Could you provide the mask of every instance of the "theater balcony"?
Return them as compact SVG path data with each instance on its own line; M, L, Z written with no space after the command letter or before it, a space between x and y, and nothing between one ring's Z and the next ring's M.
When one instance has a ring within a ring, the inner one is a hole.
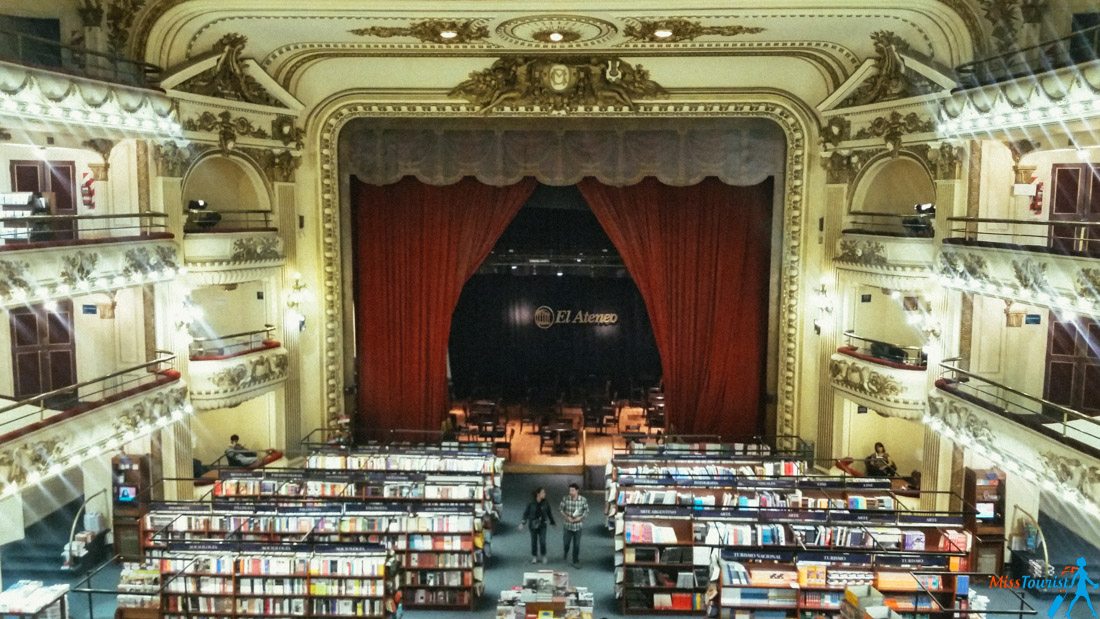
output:
M189 376L191 383L191 399L195 409L208 410L231 407L276 389L286 381L289 364L288 352L279 341L271 339L275 326L267 325L262 329L214 337L194 338L190 345Z
M158 359L18 401L0 397L0 480L7 480L0 492L6 495L105 452L113 452L121 445L180 419L191 410L187 400L187 389L175 367L175 356L158 351Z
M245 269L252 270L283 266L286 259L278 229L272 225L272 212L267 210L231 210L227 211L191 210L184 230L184 256L189 269L204 283L220 283L214 274L221 271Z
M844 334L846 341L832 356L830 362L830 375L833 386L843 393L845 398L876 411L883 415L911 419L920 419L927 404L927 359L920 347L902 346L860 336L848 330Z
M1042 486L1044 490L1057 492L1070 501L1075 501L1093 515L1100 515L1100 447L1100 420L1076 410L1037 397L967 370L965 359L950 359L941 364L943 372L929 398L929 410L926 423L944 436L965 447L976 451L1010 472L1020 474Z
M939 131L944 137L970 137L1008 141L1029 140L1039 135L1064 145L1066 137L1087 134L1100 116L1100 63L1097 59L1100 48L1100 26L1073 32L1068 36L959 66L955 70L961 87L941 104Z
M850 213L838 243L834 261L837 268L862 274L861 280L873 280L882 285L893 288L905 288L912 285L912 278L926 278L933 274L935 251L933 217L927 215L861 211Z
M101 292L108 292L131 286L169 281L178 276L183 269L171 234L164 232L164 215L155 213L119 215L6 217L0 219L0 286L0 308Z
M19 127L29 133L54 132L60 124L84 139L92 137L128 138L177 137L183 134L173 102L157 85L160 70L155 66L108 55L13 31L0 30L4 45L0 46L0 124L8 128Z
M938 277L944 286L969 292L1018 301L1059 311L1097 316L1100 312L1100 223L1073 221L1049 221L955 217L948 219L952 227L944 239L937 266Z

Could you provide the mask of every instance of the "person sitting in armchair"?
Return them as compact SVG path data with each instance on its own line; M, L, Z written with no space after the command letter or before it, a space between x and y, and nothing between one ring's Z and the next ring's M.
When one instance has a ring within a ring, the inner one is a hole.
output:
M255 465L260 458L256 451L252 450L241 444L238 435L234 434L230 436L231 446L225 450L226 459L231 466L248 467ZM267 449L266 454L272 454L275 450Z
M878 477L893 477L897 475L897 466L891 459L882 442L876 442L874 446L875 452L866 458L867 475Z

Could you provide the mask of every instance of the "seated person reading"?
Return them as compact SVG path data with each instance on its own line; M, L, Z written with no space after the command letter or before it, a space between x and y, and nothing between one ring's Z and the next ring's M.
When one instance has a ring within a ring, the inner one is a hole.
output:
M882 442L875 442L875 452L866 458L867 475L879 477L893 477L897 475L897 466L891 459Z
M226 449L225 453L228 463L233 466L246 467L250 466L257 462L258 456L256 452L249 449L239 442L239 435L233 434L230 438L231 443L230 447Z

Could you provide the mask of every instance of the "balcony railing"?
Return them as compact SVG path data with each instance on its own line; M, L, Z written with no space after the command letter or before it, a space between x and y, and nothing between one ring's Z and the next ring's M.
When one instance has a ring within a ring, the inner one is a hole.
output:
M275 328L269 324L262 329L238 333L222 336L195 338L190 345L190 360L195 361L221 359L241 355L260 350L276 347L280 344L270 338Z
M166 213L140 213L131 214L59 216L55 215L31 215L7 217L0 217L0 251L5 251L64 245L107 243L138 240L169 239L174 237L166 231Z
M201 210L189 210L184 229L186 233L217 233L251 231L278 231L272 224L272 210L233 210L223 211Z
M1100 256L1100 222L1072 221L1044 221L1009 219L962 217L950 217L951 230L944 243L1004 248L1065 255ZM990 229L995 226L1004 230Z
M930 238L934 236L933 216L918 214L907 214L865 211L858 211L849 213L849 225L842 232L860 233L888 236Z
M131 60L61 43L57 41L8 30L0 29L0 60L64 73L86 78L145 88L157 88L161 69L151 64Z
M1061 68L1096 60L1100 54L1100 25L1074 32L1065 37L1040 43L1036 45L958 66L955 71L961 87L965 89L1003 82L1016 78L1048 72Z
M1100 452L1100 420L1072 409L1026 393L970 372L959 366L965 365L966 359L955 358L946 360L940 364L944 371L943 375L936 383L937 387L1007 419L1026 426L1076 449L1096 454Z
M846 346L839 348L838 352L878 362L891 367L901 367L905 369L925 369L927 365L927 356L919 346L899 346L895 344L857 335L853 330L844 331Z
M0 400L8 403L0 407L0 444L28 431L58 422L129 396L180 379L175 367L175 356L165 351L157 351L158 359L120 370L104 376L54 390L15 402Z

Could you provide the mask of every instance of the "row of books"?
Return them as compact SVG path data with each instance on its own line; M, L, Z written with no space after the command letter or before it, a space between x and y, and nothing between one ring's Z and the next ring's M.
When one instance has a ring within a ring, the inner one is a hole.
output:
M665 547L667 548L629 546L624 548L621 553L616 553L617 564L624 562L628 565L638 563L661 563L667 565L681 565L686 564L707 565L711 563L711 549L704 547ZM621 555L622 562L618 561Z
M616 582L625 582L632 586L673 588L682 589L704 589L709 582L709 569L705 567L691 570L668 570L652 568L627 567L615 569Z
M671 610L690 611L699 611L705 609L705 599L702 593L681 592L659 593L652 593L648 591L627 589L624 601L627 612L644 612L650 610L656 610L667 611Z
M389 453L379 454L359 454L325 453L309 454L304 467L312 469L423 472L449 472L480 473L488 475L495 475L503 472L503 460L490 453L480 454L461 454L449 453L445 456L421 455L402 455Z
M473 576L471 571L451 571L403 571L402 584L406 586L435 586L458 587L473 587Z
M435 500L481 501L488 497L485 486L474 484L440 484L425 482L380 483L373 481L354 482L265 480L261 479L223 479L215 481L213 495L220 498L235 497L291 497L372 498L401 498Z
M423 532L428 531L469 532L481 527L482 521L471 514L411 515L290 515L269 516L265 515L190 515L173 512L164 513L153 511L145 515L145 528L155 537L162 532L195 533L243 533L332 534L374 532Z
M623 533L626 544L675 544L680 541L675 529L671 526L660 525L647 521L625 521Z
M722 521L693 522L693 536L696 543L711 546L744 546L787 545L789 540L786 526L779 524L741 524Z
M699 478L721 478L765 476L791 476L804 474L805 466L803 462L790 460L768 461L724 462L720 460L711 462L664 464L648 463L628 464L628 460L622 464L614 464L614 473L619 479L638 477L646 477L691 480Z

